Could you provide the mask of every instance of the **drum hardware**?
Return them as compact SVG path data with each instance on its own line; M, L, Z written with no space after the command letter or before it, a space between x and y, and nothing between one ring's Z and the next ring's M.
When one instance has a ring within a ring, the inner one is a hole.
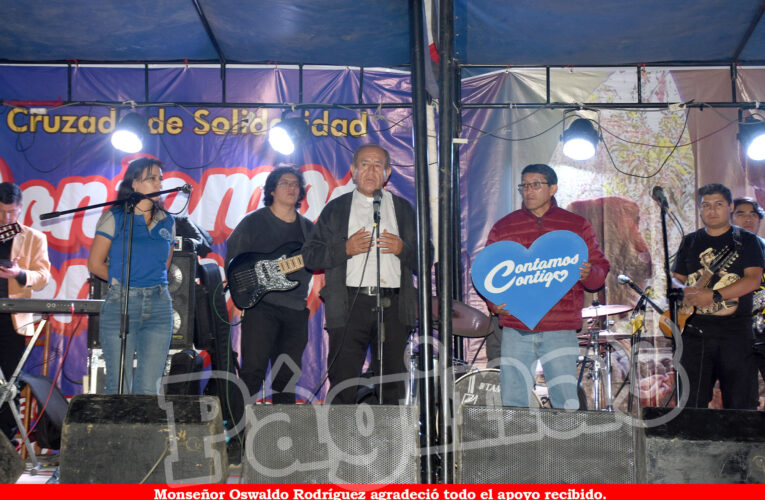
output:
M605 381L605 400L606 406L603 411L613 411L612 377L611 354L613 350L610 340L629 338L629 334L611 333L606 330L602 331L595 329L589 331L588 335L578 337L588 339L585 345L585 353L579 357L578 364L581 364L577 385L581 386L585 370L589 368L591 377L593 381L593 400L594 410L599 411L602 387ZM588 356L592 349L592 357ZM605 358L602 364L600 358Z
M591 306L582 309L582 318L592 318L588 323L588 334L578 337L580 341L584 341L585 351L584 355L578 360L581 365L578 381L580 387L583 378L585 369L590 367L590 375L593 381L593 388L594 410L600 410L600 394L604 377L606 385L605 390L606 411L613 411L613 402L611 382L611 366L610 355L613 350L610 342L614 340L630 338L630 335L609 332L607 328L614 323L608 320L607 316L625 313L632 310L633 306L614 304L602 305L595 299ZM604 365L601 365L600 357L605 357ZM587 357L592 348L592 358Z
M415 350L415 335L411 334L407 342L407 352L409 359L409 373L408 382L405 388L405 405L415 404L419 399L417 379L419 370L418 361L419 363L419 350ZM458 378L467 372L469 368L473 364L464 360L456 358L452 358L452 366L454 370L460 373L454 377ZM434 352L432 356L434 367L438 365L438 353ZM438 375L437 370L434 370L434 375L437 379Z

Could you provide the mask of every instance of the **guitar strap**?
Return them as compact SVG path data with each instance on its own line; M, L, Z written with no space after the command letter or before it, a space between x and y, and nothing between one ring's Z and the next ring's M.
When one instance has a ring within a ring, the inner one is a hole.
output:
M740 227L733 225L732 228L732 234L735 246L736 251L740 257L743 253L743 244L741 238Z
M735 247L735 251L741 256L743 253L743 246L740 229L738 226L732 225L732 236L734 243ZM693 249L695 245L695 241L698 231L690 234L689 236L691 240L688 245Z

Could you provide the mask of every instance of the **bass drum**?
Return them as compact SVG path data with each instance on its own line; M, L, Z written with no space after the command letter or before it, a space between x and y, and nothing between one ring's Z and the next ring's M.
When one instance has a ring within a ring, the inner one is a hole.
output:
M461 405L492 406L502 406L500 384L500 369L485 369L466 374L456 380L454 386L454 398L457 403ZM539 392L543 392L546 397L546 388L537 386L533 392L533 397L531 403L532 407L541 407L542 403Z

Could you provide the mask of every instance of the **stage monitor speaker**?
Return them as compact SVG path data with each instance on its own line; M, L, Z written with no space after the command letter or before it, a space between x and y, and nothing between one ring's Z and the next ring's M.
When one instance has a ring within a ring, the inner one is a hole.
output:
M25 468L24 461L3 433L0 433L0 484L14 484L22 474Z
M173 301L173 330L170 349L187 349L192 348L193 342L195 311L195 301L194 294L196 275L196 254L192 252L175 251L168 274L168 287ZM90 315L88 322L88 345L91 349L100 348L99 335L99 315ZM94 276L91 276L91 285L90 298L102 300L105 296L108 288L106 282Z
M418 424L419 408L415 406L364 405L250 405L246 407L246 432L245 451L242 458L244 483L323 484L420 483L420 472L418 446Z
M491 483L540 484L560 483L573 484L596 483L632 483L636 482L635 434L624 416L613 412L573 411L533 408L462 406L460 410L461 417L457 431L457 481L461 483L487 484Z
M203 483L226 483L228 471L228 460L219 402L217 398L206 396L102 395L77 395L70 402L62 433L60 457L60 482L79 484L104 483L198 484Z
M751 410L685 409L675 414L671 408L651 408L642 409L643 420L646 425L644 431L645 462L640 469L641 481L649 483L765 483L765 413Z

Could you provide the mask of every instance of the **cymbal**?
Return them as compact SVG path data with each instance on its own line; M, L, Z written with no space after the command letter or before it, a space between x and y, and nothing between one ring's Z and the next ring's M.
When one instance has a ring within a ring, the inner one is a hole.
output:
M599 317L627 312L633 309L633 306L623 305L618 305L611 304L607 305L603 305L586 307L582 309L582 317L585 318Z
M456 300L452 302L452 333L458 336L474 338L486 337L493 332L496 326L495 319L488 316L479 310L462 302ZM439 312L439 304L438 297L432 296L432 308L433 318L436 324L435 328L440 329L438 324Z
M603 343L608 342L612 340L618 340L629 339L632 335L628 333L617 332L613 332L606 330L602 330L598 332L598 336L599 342ZM591 334L582 334L578 335L578 339L584 341L589 341Z

